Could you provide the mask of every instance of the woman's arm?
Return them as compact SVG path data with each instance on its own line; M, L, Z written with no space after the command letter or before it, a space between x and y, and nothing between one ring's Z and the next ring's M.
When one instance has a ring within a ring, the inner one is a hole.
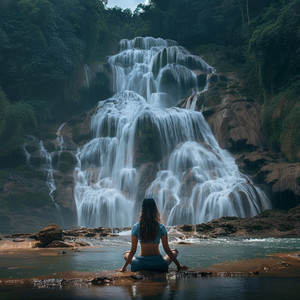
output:
M169 246L168 239L168 235L166 234L160 238L162 242L163 248L166 253L170 258L176 265L178 270L183 269L185 270L188 269L186 266L182 266L177 259L173 253Z
M136 252L137 249L138 239L136 236L132 235L131 236L131 249L129 254L123 266L120 271L123 272L125 271L129 263L131 263L131 261Z

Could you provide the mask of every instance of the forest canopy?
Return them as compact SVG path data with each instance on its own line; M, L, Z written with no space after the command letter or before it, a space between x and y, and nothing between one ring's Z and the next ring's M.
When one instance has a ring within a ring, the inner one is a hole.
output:
M50 121L63 109L68 112L81 105L78 77L79 68L85 63L105 62L105 56L113 53L116 49L117 41L123 38L132 38L136 36L152 36L173 39L198 54L203 50L222 49L230 64L241 74L250 95L263 104L263 128L268 137L273 148L279 151L283 151L290 160L300 160L299 122L300 68L300 0L151 0L149 5L140 4L134 13L118 8L106 9L100 0L1 0L0 5L0 118L0 158L17 149L21 142L24 130L29 127L38 127L42 122Z

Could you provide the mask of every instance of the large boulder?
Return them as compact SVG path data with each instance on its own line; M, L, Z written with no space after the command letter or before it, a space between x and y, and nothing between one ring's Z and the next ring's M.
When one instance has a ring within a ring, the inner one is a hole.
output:
M231 95L226 95L223 99L221 104L215 109L215 113L212 114L206 119L212 128L215 135L221 147L233 151L239 151L247 149L253 149L268 145L267 144L265 138L262 133L260 123L260 108L258 104L250 100L243 98L237 98Z
M62 240L62 229L56 224L51 224L40 230L37 236L37 238L42 244L47 245L51 243L52 241L57 240Z
M300 203L300 163L292 163L285 161L277 152L266 150L260 150L252 152L238 154L236 161L238 165L244 172L248 173L256 184L264 186L270 193L272 200L273 208L288 209L295 206Z

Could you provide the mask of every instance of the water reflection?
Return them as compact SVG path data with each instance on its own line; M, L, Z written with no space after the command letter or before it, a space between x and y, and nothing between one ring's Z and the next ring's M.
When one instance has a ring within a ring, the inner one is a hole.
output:
M163 280L155 282L142 281L122 286L105 286L84 288L62 289L0 289L1 299L6 300L15 299L13 300L26 299L74 299L78 300L87 299L91 300L95 299L153 300L171 300L194 299L287 299L291 300L295 299L299 299L300 288L299 283L299 278L288 278L267 277L263 278L199 278L175 280L169 280L169 282Z

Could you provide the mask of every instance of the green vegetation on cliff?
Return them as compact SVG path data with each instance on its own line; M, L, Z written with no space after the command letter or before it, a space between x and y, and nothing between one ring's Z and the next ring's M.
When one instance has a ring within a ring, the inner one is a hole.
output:
M0 0L0 64L1 68L0 79L0 160L6 160L7 155L13 154L23 141L24 129L36 127L52 119L65 119L70 113L92 106L79 102L84 100L85 93L80 90L80 75L84 63L94 61L104 61L105 56L112 53L117 41L130 30L130 22L133 17L130 12L117 9L105 10L103 3L98 0ZM87 101L98 101L97 96L99 89L93 85ZM104 87L108 85L101 77L96 78ZM124 26L124 22L129 24Z

